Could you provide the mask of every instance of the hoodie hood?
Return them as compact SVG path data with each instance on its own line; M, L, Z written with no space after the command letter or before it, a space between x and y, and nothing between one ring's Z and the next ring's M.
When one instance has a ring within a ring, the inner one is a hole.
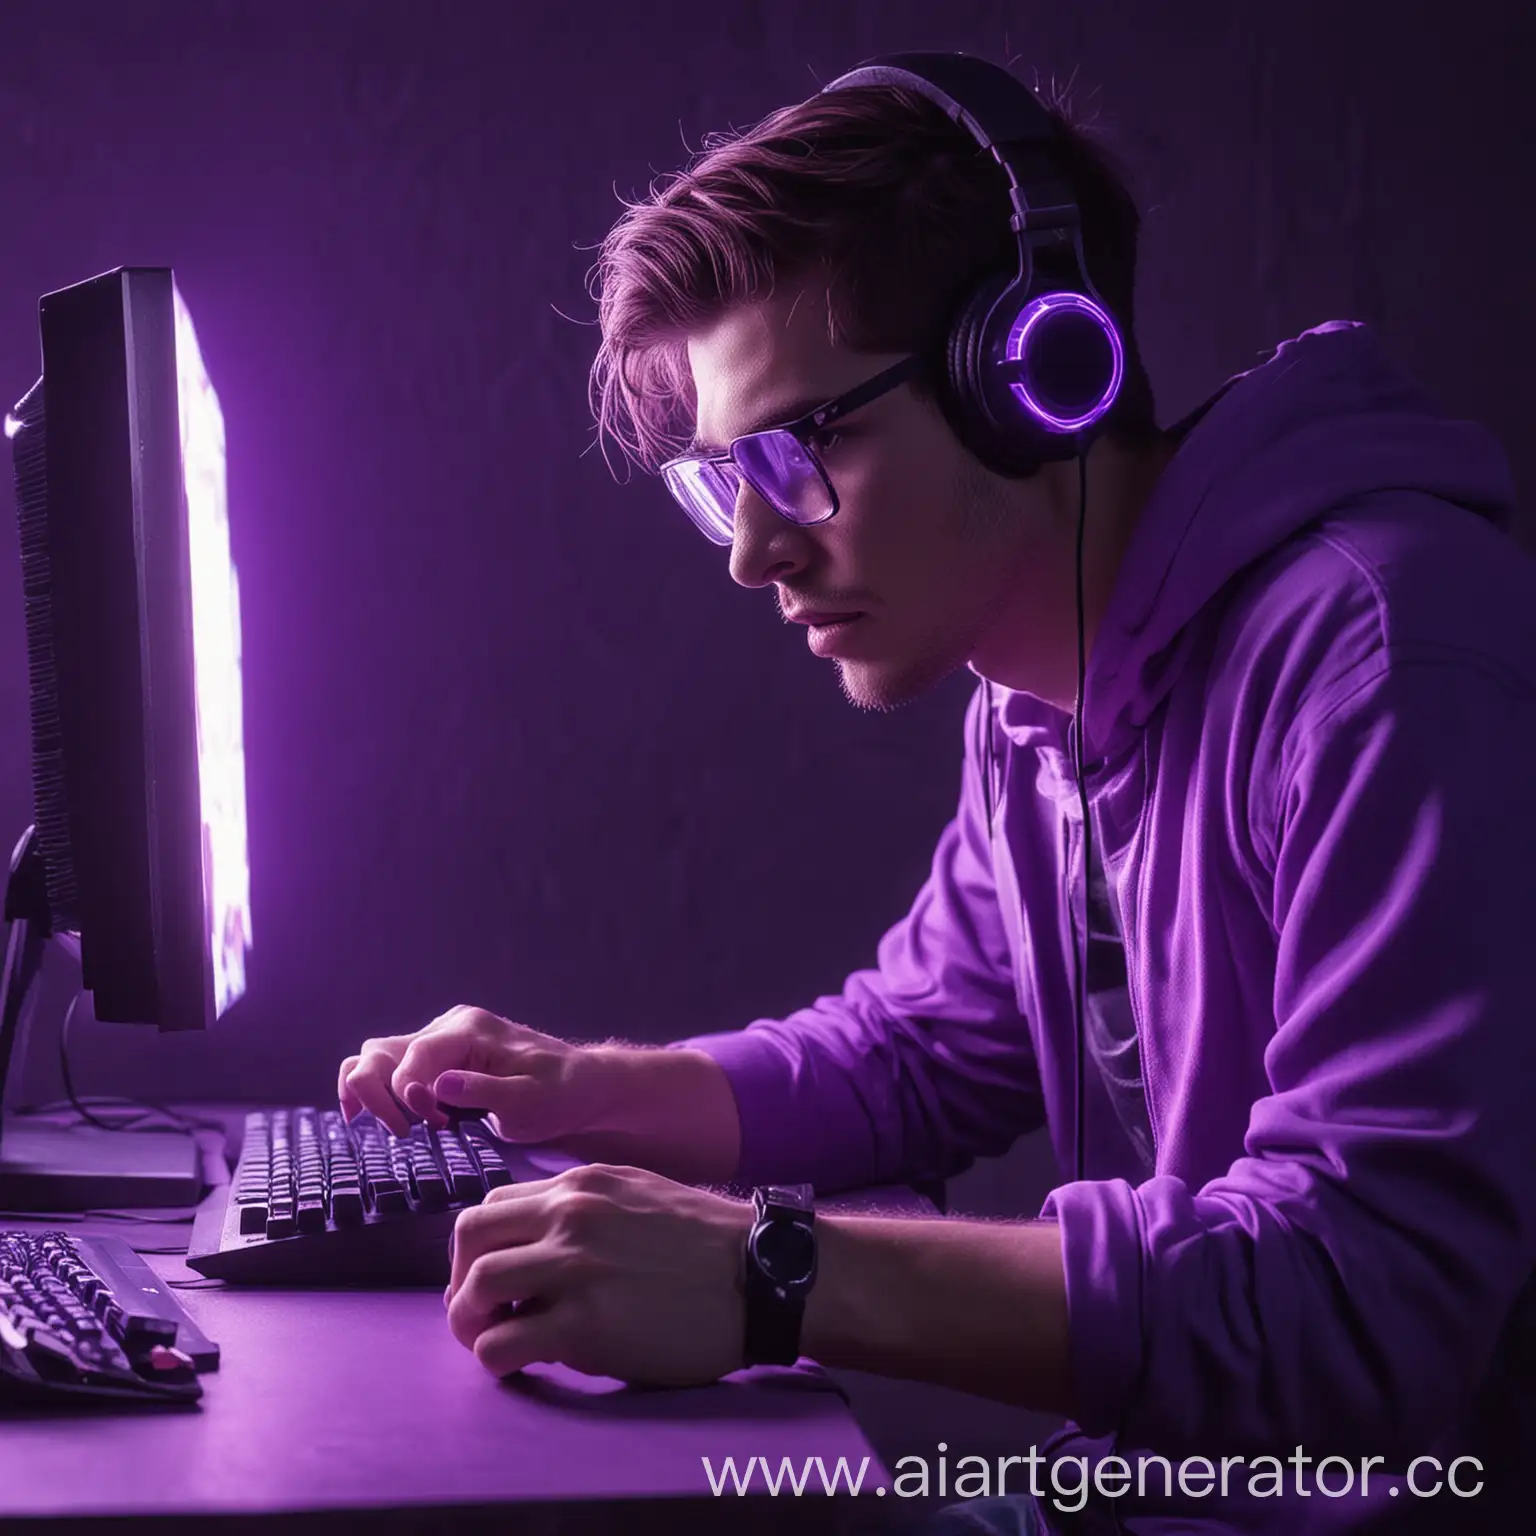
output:
M1261 559L1309 524L1365 495L1388 489L1426 493L1509 528L1516 495L1506 456L1493 434L1478 424L1452 419L1386 356L1372 328L1357 322L1333 320L1281 344L1264 364L1234 377L1171 432L1181 443L1141 511L1088 662L1084 716L1085 758L1092 763L1121 754L1177 681L1201 615L1244 568ZM1019 744L1062 729L1062 713L1028 695L994 687L1005 732Z

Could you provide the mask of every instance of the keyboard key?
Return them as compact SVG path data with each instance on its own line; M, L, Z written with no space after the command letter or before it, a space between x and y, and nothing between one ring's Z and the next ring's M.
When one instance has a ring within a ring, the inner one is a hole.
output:
M452 1198L456 1201L479 1201L486 1192L486 1184L484 1178L473 1168L450 1168Z
M331 1205L332 1217L338 1226L354 1226L362 1224L364 1216L364 1206L361 1194L357 1189L341 1189L333 1192Z
M25 1352L29 1362L42 1378L55 1381L77 1381L80 1374L79 1366L69 1345L52 1331L34 1327L23 1332L27 1340Z
M394 1214L410 1211L409 1197L402 1188L382 1189L374 1186L374 1207L379 1214Z
M178 1326L175 1321L161 1316L140 1314L125 1316L122 1339L131 1352L138 1349L146 1349L154 1344L175 1344Z
M441 1210L448 1205L448 1186L441 1174L434 1169L418 1169L416 1173L415 1188L418 1200L426 1210Z

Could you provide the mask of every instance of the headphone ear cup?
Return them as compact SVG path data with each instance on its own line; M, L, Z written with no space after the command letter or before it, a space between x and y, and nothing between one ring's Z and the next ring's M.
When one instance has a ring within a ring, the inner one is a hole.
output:
M988 422L988 416L981 395L979 349L987 318L1006 283L1004 279L993 277L985 280L969 292L950 328L947 344L948 377L956 400L968 411Z
M944 388L940 400L947 420L965 448L993 472L1011 478L1025 478L1035 473L1044 461L1040 443L1020 411L1016 420L1001 426L989 404L984 379L988 356L989 322L1005 292L1014 285L1012 277L995 276L985 280L968 294L949 330L945 348Z

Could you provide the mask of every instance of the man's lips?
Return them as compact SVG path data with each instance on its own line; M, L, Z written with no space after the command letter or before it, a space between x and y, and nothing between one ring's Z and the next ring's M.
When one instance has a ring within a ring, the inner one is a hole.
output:
M862 614L834 615L824 614L806 618L808 648L819 657L845 655L847 640Z
M785 617L788 622L815 626L840 622L861 616L857 612L805 609L785 613Z

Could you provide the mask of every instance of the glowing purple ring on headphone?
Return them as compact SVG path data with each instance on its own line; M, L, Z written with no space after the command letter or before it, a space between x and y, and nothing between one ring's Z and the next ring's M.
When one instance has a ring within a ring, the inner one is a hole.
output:
M1021 311L1010 332L1005 347L1006 361L1021 362L1029 334L1047 315L1063 310L1076 310L1092 318L1108 336L1112 353L1112 369L1110 381L1096 404L1084 414L1069 418L1055 415L1035 398L1022 381L1010 381L1010 387L1021 403L1047 427L1063 433L1079 431L1094 424L1108 412L1117 396L1124 377L1124 350L1114 321L1104 308L1084 295L1075 292L1063 291L1041 295Z

